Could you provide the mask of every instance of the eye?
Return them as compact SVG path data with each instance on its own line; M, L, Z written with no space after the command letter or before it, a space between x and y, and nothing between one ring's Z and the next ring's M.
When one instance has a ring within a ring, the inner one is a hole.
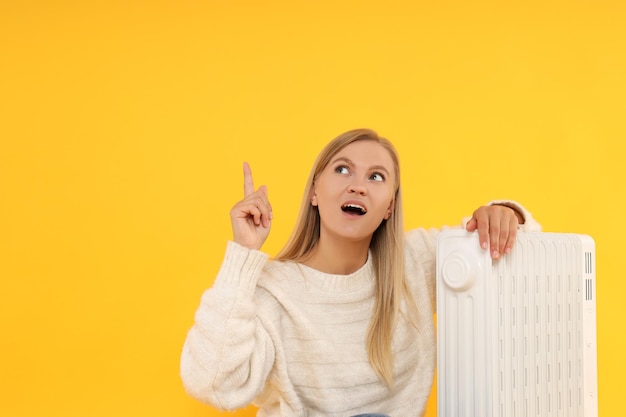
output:
M385 181L385 177L383 174L376 172L372 174L371 173L370 180L378 182L382 182Z
M340 165L335 168L335 172L336 172L340 174L349 174L349 170L347 166L343 165Z

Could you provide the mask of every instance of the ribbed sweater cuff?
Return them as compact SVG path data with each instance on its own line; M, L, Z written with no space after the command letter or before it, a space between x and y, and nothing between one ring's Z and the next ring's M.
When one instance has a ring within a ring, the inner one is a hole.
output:
M266 261L270 256L260 251L247 248L232 241L228 241L225 256L219 272L215 281L215 286L220 286L235 287L250 293L254 291L261 272Z

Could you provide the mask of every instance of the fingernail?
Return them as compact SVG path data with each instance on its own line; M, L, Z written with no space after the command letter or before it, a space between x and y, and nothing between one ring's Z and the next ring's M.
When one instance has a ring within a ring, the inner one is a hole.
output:
M505 252L506 254L510 254L511 253L511 249L512 248L509 247L505 248Z
M482 249L485 250L489 247L488 246L487 242L482 242L481 245Z
M496 250L495 249L492 253L492 257L495 259L497 259L500 255L498 251Z

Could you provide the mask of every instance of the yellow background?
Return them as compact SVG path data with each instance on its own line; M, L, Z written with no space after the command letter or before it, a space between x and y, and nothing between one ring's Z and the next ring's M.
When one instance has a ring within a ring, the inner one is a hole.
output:
M276 219L265 251L275 254L293 225L303 185L315 155L327 141L347 129L370 126L394 141L401 152L407 227L450 225L490 198L510 198L523 202L548 231L589 233L597 243L600 416L621 415L626 359L624 252L626 204L625 191L626 3L620 0L506 1L427 0L413 1L118 1L0 1L0 416L209 416L222 414L185 396L178 375L179 352L200 297L217 272L230 231L228 210L242 195L241 162L250 161L258 185L267 183ZM253 408L234 414L251 417ZM428 416L436 415L432 400Z

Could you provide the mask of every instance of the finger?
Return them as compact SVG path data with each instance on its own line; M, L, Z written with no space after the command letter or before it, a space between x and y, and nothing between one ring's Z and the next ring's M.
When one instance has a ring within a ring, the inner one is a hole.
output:
M242 209L242 213L245 213L245 217L252 221L255 226L260 226L262 222L263 213L262 209L263 205L259 198L253 198L245 200Z
M476 222L476 229L478 230L479 240L480 245L482 249L487 250L489 247L490 238L489 233L489 219L487 215L484 211L477 211L474 215Z
M513 211L509 212L508 209L505 209L494 212L491 218L490 235L492 239L491 243L492 253L492 257L495 259L499 258L501 255L510 253L514 244L517 232L518 219ZM497 241L493 239L496 235L497 231Z
M251 168L247 162L244 162L243 166L244 180L244 197L248 196L254 192L254 185Z
M259 208L259 204L253 196L252 198L247 198L237 203L231 210L231 218L238 218L243 219L254 218L256 214L256 216L260 216L261 212Z
M473 216L466 224L465 229L466 227L466 231L471 232L475 230L476 230L477 224L476 220Z
M249 209L248 210L250 214L250 216L255 226L259 226L261 223L261 212L257 206L256 205L251 203L251 205Z
M500 228L499 239L498 250L500 255L504 254L507 243L508 245L508 240L510 232L510 226L508 218L502 217L500 224Z
M245 198L242 202L241 213L245 213L244 217L250 217L256 226L262 225L267 228L268 227L273 216L271 205L267 197L267 190L266 186L261 186L258 190Z
M517 228L519 223L517 217L510 219L509 226L509 231L507 240L506 245L504 250L506 254L510 254L512 250L516 240L517 232Z
M489 228L489 246L491 250L491 256L495 259L499 258L501 253L499 248L500 246L500 224L492 222Z
M269 201L267 187L264 185L259 188L260 205L259 208L261 212L261 217L262 223L264 227L268 228L273 217L272 207Z

